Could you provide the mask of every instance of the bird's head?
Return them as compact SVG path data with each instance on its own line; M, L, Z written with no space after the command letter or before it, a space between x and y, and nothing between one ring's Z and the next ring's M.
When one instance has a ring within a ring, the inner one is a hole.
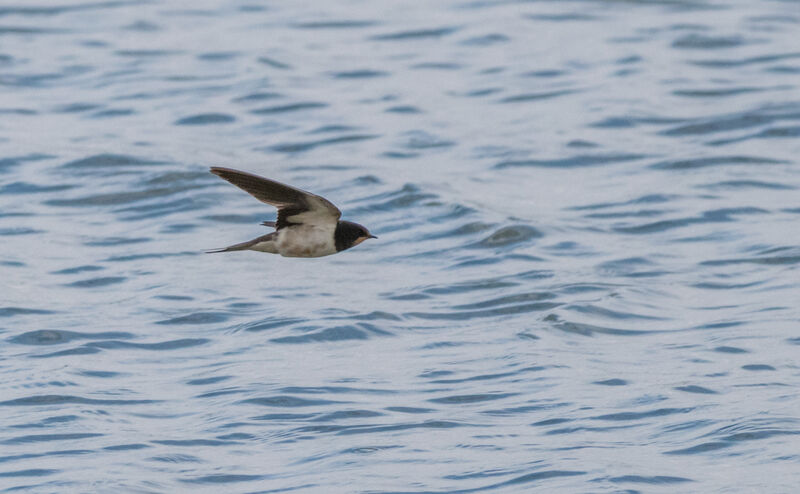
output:
M355 246L368 239L377 238L369 232L367 228L359 224L347 221L339 221L335 234L335 238L337 251L344 250Z

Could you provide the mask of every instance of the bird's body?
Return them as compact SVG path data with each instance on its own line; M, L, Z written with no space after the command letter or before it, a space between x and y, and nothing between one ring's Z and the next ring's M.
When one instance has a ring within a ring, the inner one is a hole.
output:
M284 228L242 244L237 244L243 249L234 249L238 246L227 247L227 250L251 250L269 253L279 254L286 257L320 257L333 254L337 252L333 238L334 233L331 229L305 225L299 225Z
M225 252L243 250L249 250L277 254L286 257L319 257L331 255L359 244L369 238L376 238L364 227L355 223L339 220L341 213L335 206L324 198L287 185L248 173L226 168L212 167L211 172L241 188L263 202L278 207L278 217L276 222L263 222L265 226L275 227L275 231L252 240L209 252Z

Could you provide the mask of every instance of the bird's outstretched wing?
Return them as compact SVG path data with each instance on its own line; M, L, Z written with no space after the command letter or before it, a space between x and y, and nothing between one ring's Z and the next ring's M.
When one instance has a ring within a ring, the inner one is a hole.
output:
M211 167L211 172L247 192L262 202L275 206L278 210L277 220L275 224L276 230L295 224L309 224L321 226L335 226L341 216L341 211L334 205L323 197L262 177L249 173L222 167Z

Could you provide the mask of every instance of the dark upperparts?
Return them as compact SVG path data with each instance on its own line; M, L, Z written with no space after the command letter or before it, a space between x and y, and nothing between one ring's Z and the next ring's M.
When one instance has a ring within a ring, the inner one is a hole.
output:
M276 230L296 224L289 221L288 218L292 216L301 214L309 210L307 208L297 207L286 207L278 209L275 225Z
M353 246L359 238L369 236L367 229L360 225L349 221L339 221L334 234L335 245L337 252L345 250Z

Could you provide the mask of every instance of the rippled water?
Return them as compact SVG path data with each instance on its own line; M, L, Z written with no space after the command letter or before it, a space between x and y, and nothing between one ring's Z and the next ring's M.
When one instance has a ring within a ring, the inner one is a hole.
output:
M719 0L512 2L481 0L431 2L73 1L0 5L0 269L0 489L40 492L612 492L792 492L800 482L800 307L800 44L800 12L795 1ZM381 238L333 257L299 260L248 252L209 256L201 252L260 236L274 211L208 173L211 164L245 169L321 193Z

